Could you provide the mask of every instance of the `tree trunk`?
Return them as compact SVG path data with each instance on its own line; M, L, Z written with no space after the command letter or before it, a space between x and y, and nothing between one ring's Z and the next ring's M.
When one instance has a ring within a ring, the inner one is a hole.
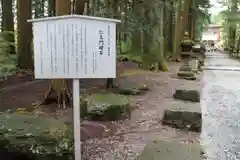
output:
M6 31L10 31L14 32L14 27L13 14L12 10L13 10L12 0L1 0L2 10L2 27L3 29L1 30Z
M28 23L27 20L32 18L32 2L31 0L27 0L23 1L22 0L18 0L17 9L18 7L18 18L17 16L18 26L18 67L21 69L33 69L32 49L32 37L33 39L32 31L32 27L31 23Z
M170 3L170 6L172 6L168 9L166 9L166 18L165 20L167 24L165 28L166 28L166 34L167 40L166 38L167 43L165 44L167 44L168 52L173 52L173 2L167 2L165 3ZM166 6L165 8L167 8Z
M15 42L14 29L13 10L12 12L13 7L13 3L12 0L1 0L2 10L2 31L10 31L5 33L4 41L5 39L8 43L9 42L13 44L9 46L10 50L10 54L15 54L16 52L14 42Z
M34 3L34 18L40 18L44 17L44 0L37 0L33 1Z
M50 17L55 16L56 10L56 4L55 0L48 0L48 16Z
M174 54L176 59L178 60L180 56L181 51L180 44L185 32L188 22L188 15L190 7L191 0L182 0L179 5L177 9L177 15L177 19L178 23L176 23L177 26L175 28L175 51L174 49L175 53Z
M165 9L165 5L166 1L164 0L164 5L161 5L160 10L159 28L159 38L160 38L159 42L160 52L158 56L159 57L158 59L157 70L167 71L168 69L167 67L164 53L166 52L165 43L165 35L164 31L165 27L163 26L165 26L164 19L166 18L164 18L166 14Z
M237 26L236 28L236 23L232 22L230 23L235 23L230 25L229 33L230 51L231 52L233 53L235 48L236 34L236 30ZM230 1L231 7L230 7L232 14L237 14L238 6L237 0L232 0Z
M66 108L66 104L70 104L72 98L71 97L71 96L68 85L67 80L61 79L56 79L52 80L52 83L49 89L47 93L46 93L44 101L38 105L46 104L45 105L56 101L59 107ZM71 11L71 5L69 0L56 0L56 15L58 16L65 15L69 15Z
M174 39L173 54L173 60L179 61L179 53L177 53L181 51L179 49L180 45L180 29L181 25L180 27L181 21L181 14L182 4L182 0L178 0L175 5L175 16L174 31Z
M75 3L75 13L81 15L85 14L84 13L85 3L89 1L87 0L76 0Z
M56 9L56 16L67 15L69 15L71 12L71 2L68 0L55 0L56 4L55 3ZM76 0L78 1L80 0Z
M143 32L142 34L142 30L139 29L138 26L135 26L135 30L132 33L132 47L135 53L136 52L142 53L143 51L143 47L141 39ZM143 19L144 19L144 14L143 16L144 12L143 3L139 1L134 0L136 1L133 2L133 10L134 14L138 16Z

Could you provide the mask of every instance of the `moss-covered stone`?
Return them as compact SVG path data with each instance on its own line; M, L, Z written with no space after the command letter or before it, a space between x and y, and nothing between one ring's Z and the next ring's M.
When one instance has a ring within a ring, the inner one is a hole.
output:
M197 44L192 47L192 51L196 53L204 54L206 50L205 46L202 44Z
M192 46L194 46L195 42L186 37L185 37L183 41L182 41L180 45L182 49L183 52L190 52L192 50Z
M201 47L197 47L193 46L192 49L192 51L196 53L200 53L202 49Z
M88 119L93 120L103 120L101 121L108 120L117 120L125 118L129 118L131 114L130 104L128 99L125 96L116 94L108 93L104 94L93 94L85 98L85 102L89 103L88 104L88 116L87 114Z
M129 61L137 63L140 63L141 65L142 61L142 57L140 55L130 54L119 54L121 55L117 55L117 59L120 61Z
M179 69L179 71L184 71L191 72L192 70L190 66L188 65L182 65Z
M192 77L179 77L177 78L187 80L194 81L198 79L194 76Z
M170 104L164 112L163 123L163 124L168 125L169 125L176 128L189 130L192 131L199 132L201 131L202 121L201 111L200 104L198 103L184 103L180 101L175 101Z
M120 83L117 89L117 93L125 95L139 95L148 91L149 91L149 89L147 85L145 84L140 84L135 82L127 81L122 81L124 82Z
M198 70L199 63L197 59L196 58L192 58L189 62L189 65L191 69L193 72L197 72Z
M176 141L159 140L155 140L146 145L143 151L137 159L138 160L202 160L203 158L201 154L201 148L200 144L186 144L180 143Z
M193 72L189 71L179 71L177 74L178 76L183 78L188 77L195 77L195 74Z
M133 76L140 75L144 73L144 70L138 69L126 69L128 70L124 70L123 73L120 74L120 76L125 77L129 76Z
M12 113L14 114L6 113L0 113L0 152L4 153L6 150L14 155L21 155L27 159L26 157L31 157L30 159L63 159L71 159L73 152L73 143L72 128L66 125L61 121L46 117L40 117L36 115L26 114Z
M182 52L181 54L181 58L184 59L188 59L192 57L192 52L188 51L190 52Z
M196 102L200 102L200 94L198 90L185 90L177 89L174 94L173 97L176 99L185 101Z

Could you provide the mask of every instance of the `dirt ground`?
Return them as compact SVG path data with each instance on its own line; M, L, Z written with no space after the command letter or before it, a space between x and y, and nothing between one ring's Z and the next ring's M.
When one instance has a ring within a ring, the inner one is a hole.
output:
M133 81L137 83L147 84L151 90L145 94L137 96L131 96L131 102L135 107L132 113L132 119L115 122L94 122L84 121L81 127L83 143L83 159L90 160L100 160L104 159L109 160L130 160L135 159L137 155L141 152L146 144L153 139L176 139L185 143L198 143L199 134L197 133L180 131L179 130L164 126L161 123L164 109L167 107L169 102L173 101L172 96L175 89L186 83L186 80L182 80L175 78L172 75L177 73L179 66L180 68L181 63L171 62L169 64L169 72L155 72L145 71L138 75L133 75L126 77L122 77L118 79L118 82L122 81L126 82L129 81ZM46 92L50 82L46 80L42 81L31 81L18 83L16 80L13 84L7 83L1 85L0 94L0 112L8 109L32 107L31 104L37 100L41 100ZM71 122L72 114L72 109L69 108L63 112L58 110L54 107L49 107L44 109L48 112L50 112L56 116L64 114L64 115ZM100 87L105 87L105 80L81 80L81 88L87 88L93 85ZM122 70L136 68L136 65L132 64L121 64ZM197 82L188 81L189 85Z

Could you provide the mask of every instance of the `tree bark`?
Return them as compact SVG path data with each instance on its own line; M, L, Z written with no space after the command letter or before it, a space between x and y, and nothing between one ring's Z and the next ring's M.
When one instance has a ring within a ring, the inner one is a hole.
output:
M75 13L81 15L85 14L84 13L84 11L85 3L89 1L87 0L76 0L75 5Z
M65 15L69 15L71 12L71 4L69 0L55 0L56 2L55 7L56 5L56 15L58 16Z
M4 40L13 44L8 46L10 50L9 49L10 54L15 54L16 52L14 42L15 42L14 29L13 11L13 1L11 0L1 0L2 10L2 31L7 31L4 35Z
M179 59L181 51L180 44L181 41L184 35L188 22L188 15L190 7L191 1L192 0L181 0L178 5L180 5L177 8L177 12L176 25L178 26L175 26L175 38L174 55L177 60Z
M181 15L182 4L182 0L178 0L175 5L175 17L174 32L174 42L173 46L174 44L173 49L173 60L179 61L179 55L178 51L179 53L180 41L180 35Z
M50 17L55 16L56 10L56 2L55 1L57 0L48 0L48 16Z
M54 79L45 96L45 98L43 102L37 105L49 104L57 101L58 107L66 108L67 104L70 104L72 98L68 85L67 80L61 79ZM71 11L71 4L69 0L55 0L56 4L55 3L56 9L56 15L58 16L65 15L69 15Z
M3 29L1 30L6 31L10 31L14 32L14 24L13 15L13 11L11 10L13 10L12 6L13 8L12 0L1 0L2 10L2 27Z
M33 7L34 9L34 18L40 18L44 17L44 0L36 0L38 1L33 1L34 3Z
M32 37L33 39L32 31L32 27L31 23L28 23L27 20L32 18L32 2L31 0L27 0L23 1L22 0L18 0L17 6L18 10L17 24L18 28L18 67L21 69L33 69L32 49Z
M229 31L229 38L230 46L229 44L230 49L230 53L233 53L235 48L236 38L236 24L230 24ZM236 14L238 9L238 1L236 0L231 0L230 2L231 6L230 9L232 13L232 14ZM233 23L232 21L231 23Z

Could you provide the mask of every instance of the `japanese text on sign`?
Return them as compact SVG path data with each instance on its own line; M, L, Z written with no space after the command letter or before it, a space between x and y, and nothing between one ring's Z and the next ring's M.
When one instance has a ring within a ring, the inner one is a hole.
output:
M102 55L103 55L104 45L104 41L103 34L104 34L103 30L99 30L99 36L100 34L99 40L99 44L98 42L99 46L99 54Z

